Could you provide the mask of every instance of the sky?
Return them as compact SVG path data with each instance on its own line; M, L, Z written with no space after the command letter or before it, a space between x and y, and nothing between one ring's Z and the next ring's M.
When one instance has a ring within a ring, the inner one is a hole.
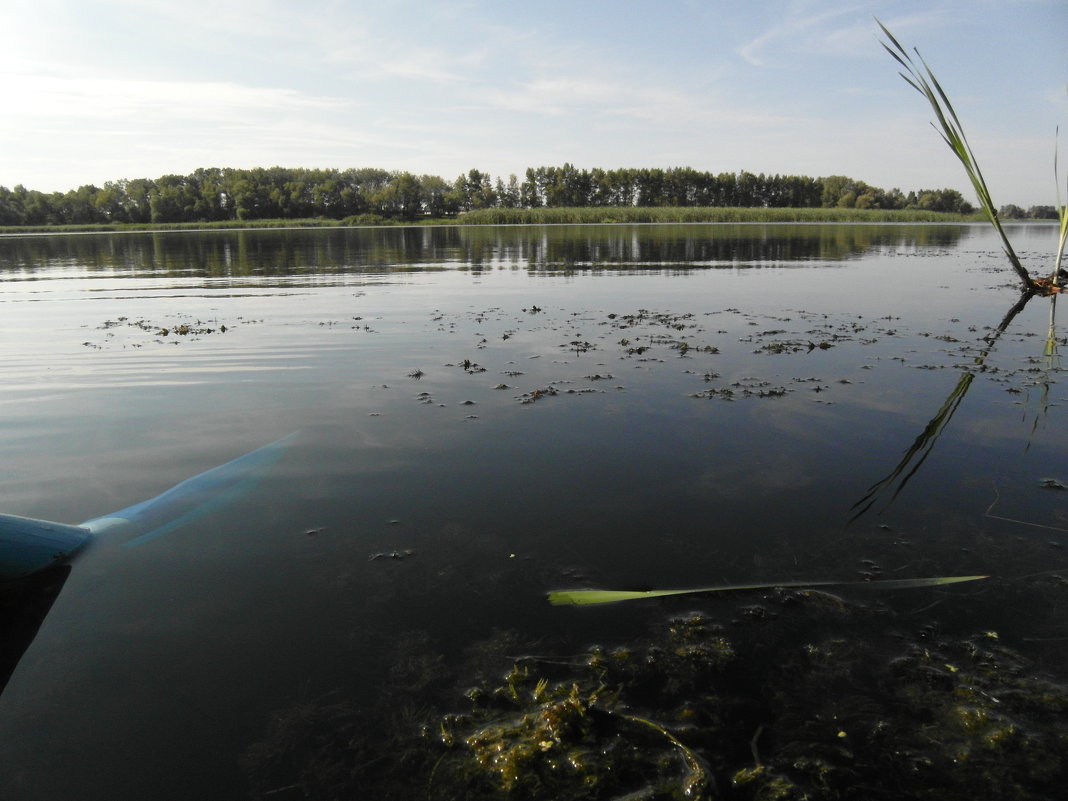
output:
M897 75L897 65L878 43L877 16L906 47L918 47L955 105L997 205L1055 205L1055 128L1062 126L1061 197L1068 158L1068 0L593 0L0 0L0 185L53 192L116 180L189 173L199 167L375 167L452 178L473 168L504 178L532 167L572 164L579 168L688 167L706 171L852 177L885 189L955 188L975 202L963 170L931 126L927 103Z

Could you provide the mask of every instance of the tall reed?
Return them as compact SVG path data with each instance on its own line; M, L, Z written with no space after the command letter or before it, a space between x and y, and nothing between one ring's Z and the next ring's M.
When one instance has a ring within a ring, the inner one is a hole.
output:
M946 94L917 49L913 49L922 67L922 71L885 25L876 18L878 24L890 42L881 42L886 51L906 70L898 74L927 100L934 112L938 125L932 124L962 164L975 191L983 211L1000 236L1005 253L1024 286L1025 291L1033 292L1040 288L1022 265L1011 244L1002 226L985 180L956 113ZM1061 217L1063 224L1066 217L1062 212Z
M1068 202L1062 202L1060 191L1061 182L1058 162L1059 140L1059 125L1057 131L1057 142L1054 153L1054 173L1057 190L1057 209L1059 221L1059 232L1057 254L1053 271L1050 280L1051 284L1055 284L1061 276L1061 266L1066 243L1068 239ZM1066 185L1068 185L1068 171L1066 171L1065 178Z

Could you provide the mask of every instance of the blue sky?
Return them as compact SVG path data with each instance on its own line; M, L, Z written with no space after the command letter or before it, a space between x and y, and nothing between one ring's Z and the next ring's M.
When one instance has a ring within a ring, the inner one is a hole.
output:
M381 167L452 178L473 167L505 178L530 166L570 164L582 167L688 166L703 170L825 175L844 174L887 189L957 188L974 201L961 169L930 125L926 103L896 75L895 64L876 42L876 15L908 46L918 46L953 99L998 204L1053 204L1056 198L1052 167L1055 126L1062 125L1062 171L1068 160L1068 0L773 0L722 2L715 0L528 0L375 0L3 0L0 17L0 185L54 191L119 179L187 173L200 166Z

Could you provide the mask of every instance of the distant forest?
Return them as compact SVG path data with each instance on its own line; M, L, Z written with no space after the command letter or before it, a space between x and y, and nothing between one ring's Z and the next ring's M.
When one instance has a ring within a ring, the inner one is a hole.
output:
M0 225L21 226L123 223L165 223L324 218L364 223L379 221L450 217L473 209L608 206L910 209L969 214L974 208L954 189L884 190L845 176L812 177L737 173L708 173L689 168L579 169L566 163L561 167L528 168L522 181L513 174L506 181L474 169L450 182L440 177L373 168L344 169L268 168L244 169L201 168L186 176L173 175L106 182L102 188L88 184L62 194L0 186ZM1054 207L1003 207L1002 217L1056 218Z

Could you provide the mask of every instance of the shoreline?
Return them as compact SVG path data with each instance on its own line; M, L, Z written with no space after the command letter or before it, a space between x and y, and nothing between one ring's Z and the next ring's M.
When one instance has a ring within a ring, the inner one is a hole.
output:
M552 207L529 209L481 209L463 213L455 217L404 220L348 218L338 220L325 218L241 220L211 222L86 224L78 225L0 226L0 235L239 230L256 229L347 228L502 225L632 224L643 223L686 224L715 223L981 223L987 220L982 214L965 215L917 210L899 210L815 208L675 207ZM1011 223L1038 224L1046 221L1020 220Z

